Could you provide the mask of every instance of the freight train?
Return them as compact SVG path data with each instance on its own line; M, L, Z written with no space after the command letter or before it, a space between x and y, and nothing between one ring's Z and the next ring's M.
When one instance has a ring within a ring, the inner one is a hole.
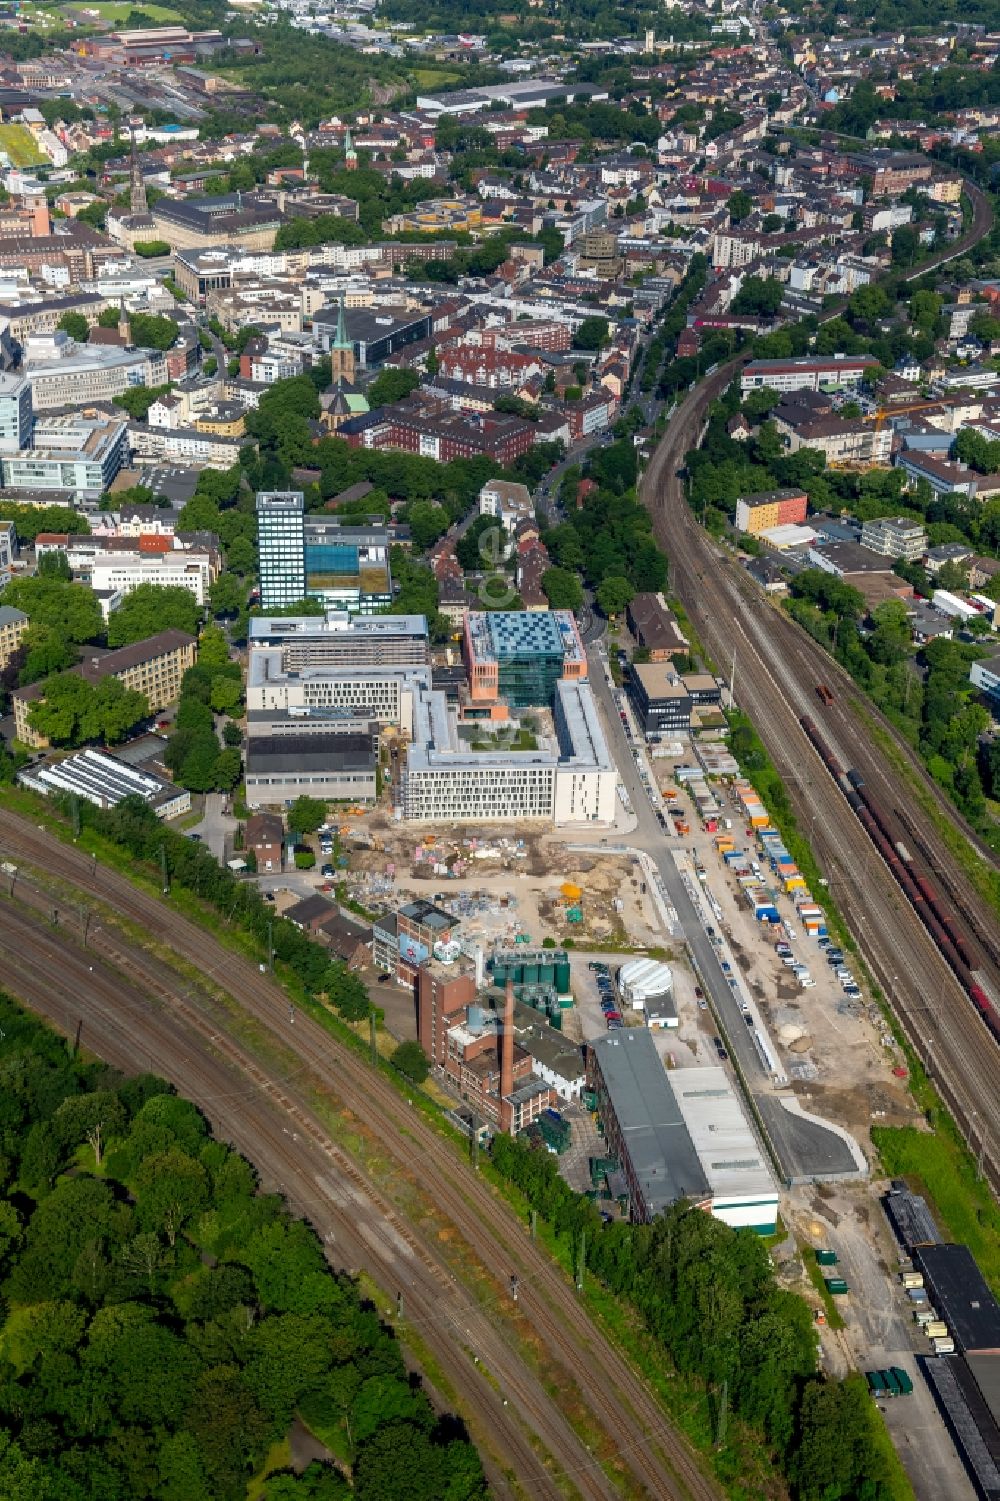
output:
M867 787L862 775L855 769L844 769L825 741L812 718L804 716L799 720L803 730L844 794L847 801L927 930L939 951L970 998L994 1038L1000 1043L1000 1017L978 980L982 961L975 945L941 897L922 866L898 837L898 828ZM940 876L929 860L932 875Z

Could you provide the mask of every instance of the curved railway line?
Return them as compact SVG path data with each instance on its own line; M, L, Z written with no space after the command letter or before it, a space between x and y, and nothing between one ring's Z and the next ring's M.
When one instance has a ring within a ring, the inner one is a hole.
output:
M598 1330L549 1256L529 1239L524 1226L482 1178L476 1176L420 1113L411 1109L390 1082L305 1014L288 1021L288 999L274 980L179 915L168 901L148 894L15 814L0 812L0 849L5 859L47 871L136 924L235 998L250 1017L291 1053L320 1088L327 1088L360 1120L378 1120L381 1144L409 1172L418 1172L422 1191L441 1208L497 1284L486 1312L453 1281L439 1245L415 1231L420 1253L406 1264L411 1274L429 1258L422 1276L420 1333L433 1347L463 1397L475 1366L464 1351L456 1371L456 1344L482 1351L482 1366L502 1385L502 1396L491 1405L491 1423L496 1426L498 1404L506 1397L553 1456L550 1494L559 1474L580 1496L606 1497L618 1494L601 1462L617 1471L629 1494L676 1501L716 1501L721 1492L649 1388ZM111 941L115 962L161 999L156 1007L134 1003L130 1063L164 1070L260 1165L276 1150L289 1174L293 1160L279 1123L291 1110L316 1154L326 1151L326 1176L353 1176L352 1197L361 1193L392 1216L396 1263L380 1262L378 1248L355 1246L353 1265L379 1265L379 1280L393 1288L399 1275L400 1220L365 1176L337 1154L337 1173L329 1174L334 1149L300 1085L290 1077L273 1083L203 996L116 931L110 940L102 924L88 947ZM578 1396L600 1427L589 1453L538 1381L529 1393L520 1352L511 1348L509 1278L516 1274L519 1310L567 1374L563 1398ZM249 1079L254 1104L268 1098L271 1113L243 1108L224 1112L211 1102L219 1090L203 1088L207 1053L219 1054L225 1077ZM312 1182L283 1177L291 1199L318 1227L337 1207ZM507 1450L511 1410L498 1407L507 1417L501 1444L527 1491L544 1483L546 1472L536 1454L529 1462L513 1441ZM32 939L26 935L17 953L48 950L58 941L43 923L53 897L38 892ZM88 970L72 994L71 1018L96 1016L104 1003ZM166 1047L165 1017L170 1019L169 1051L161 1059L141 1042L150 1036ZM12 922L10 902L0 900L0 934ZM25 968L12 984L31 1002ZM104 1015L102 1040L115 1013ZM195 1056L200 1058L198 1072L188 1074ZM449 1314L448 1285L457 1309ZM24 882L15 882L15 907Z
M872 739L866 720L892 735L920 783L985 858L992 860L928 776L916 757L829 654L781 610L773 608L743 569L700 528L687 502L679 473L685 456L701 440L710 407L745 362L743 356L728 363L686 395L644 474L642 490L658 539L671 560L672 586L721 671L734 668L737 698L753 720L787 788L801 828L819 853L835 898L909 1040L935 1080L970 1144L980 1151L994 1189L1000 1187L1000 1055L968 996L960 987L858 822L846 815L842 796L798 722L802 715L814 717L825 739L845 766L857 768L887 809L905 810L909 828L925 856L931 856L944 885L984 954L983 984L994 1001L1000 1000L1000 964L995 940L997 917L940 835L933 820ZM967 235L940 259L952 258L988 231L992 220L986 199L973 187L974 223ZM833 690L833 703L819 705L815 689L822 682Z

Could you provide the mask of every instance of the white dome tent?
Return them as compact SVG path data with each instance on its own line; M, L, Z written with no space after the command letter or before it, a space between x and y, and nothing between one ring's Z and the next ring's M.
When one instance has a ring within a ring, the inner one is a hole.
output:
M641 958L636 958L623 963L618 972L618 985L624 999L632 1005L633 1009L642 1009L646 998L660 997L671 992L673 987L672 972L666 964L656 960Z

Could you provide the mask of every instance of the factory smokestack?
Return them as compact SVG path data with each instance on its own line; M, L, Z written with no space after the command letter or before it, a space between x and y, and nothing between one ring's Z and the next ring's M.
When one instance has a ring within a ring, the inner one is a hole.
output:
M513 1092L514 1082L513 1066L514 1036L514 997L513 982L508 978L506 986L500 1045L500 1088L501 1100L507 1099Z

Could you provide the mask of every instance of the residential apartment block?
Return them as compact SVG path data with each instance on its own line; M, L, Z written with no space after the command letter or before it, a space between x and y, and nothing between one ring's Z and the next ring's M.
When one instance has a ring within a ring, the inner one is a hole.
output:
M197 660L197 644L195 638L180 630L172 629L119 649L90 656L72 670L95 685L108 678L114 677L127 689L143 693L147 698L150 712L155 714L177 700L183 675ZM44 684L34 683L11 693L16 738L29 747L45 749L49 743L28 721L31 704L44 699Z
M738 530L755 536L778 526L805 523L808 507L808 497L805 491L788 488L770 492L762 492L738 499L735 519Z
M915 561L925 553L928 543L927 532L921 524L900 517L883 517L864 522L861 535L861 545L876 553L896 560Z
M2 605L0 609L0 670L6 669L19 649L22 638L28 627L28 616L12 606Z

